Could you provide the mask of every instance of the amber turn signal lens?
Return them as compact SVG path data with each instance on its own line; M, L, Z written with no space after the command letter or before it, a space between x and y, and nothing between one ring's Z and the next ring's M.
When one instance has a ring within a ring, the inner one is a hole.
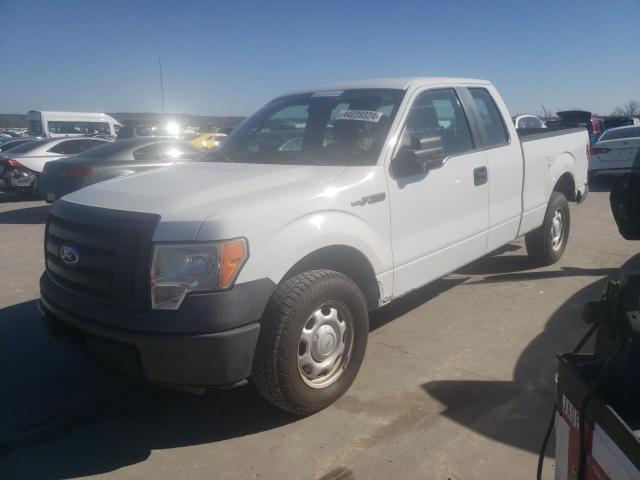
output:
M232 284L235 277L246 258L246 242L243 240L238 240L222 244L220 256L220 265L219 284L221 288L227 288Z

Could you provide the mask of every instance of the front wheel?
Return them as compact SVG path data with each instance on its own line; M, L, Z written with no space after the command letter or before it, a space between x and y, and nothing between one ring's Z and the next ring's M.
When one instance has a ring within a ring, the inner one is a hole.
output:
M546 266L553 264L560 259L566 247L568 239L570 227L570 212L568 202L563 193L553 191L545 215L543 225L537 229L530 232L525 235L525 242L528 254L533 259L535 263Z
M298 415L308 415L327 407L345 393L355 378L362 362L366 348L368 331L368 313L365 299L359 288L349 277L331 270L313 270L294 276L278 286L270 301L263 319L251 377L258 391L273 404L280 408Z

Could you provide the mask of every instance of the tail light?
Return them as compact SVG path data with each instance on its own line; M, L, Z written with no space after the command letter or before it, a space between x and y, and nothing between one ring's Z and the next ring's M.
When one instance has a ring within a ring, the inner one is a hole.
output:
M87 177L91 175L93 171L91 167L84 166L80 165L73 165L68 169L64 172L63 176L70 177Z
M590 154L594 155L603 154L604 154L610 151L610 149L606 148L598 148L600 147L593 148L593 146L590 150Z
M6 160L9 166L10 166L17 169L21 169L26 168L16 160L10 158Z

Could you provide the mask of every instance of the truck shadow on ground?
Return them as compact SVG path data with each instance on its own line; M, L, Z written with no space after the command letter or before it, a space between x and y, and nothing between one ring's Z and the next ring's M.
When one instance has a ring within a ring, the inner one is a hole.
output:
M543 331L522 351L515 367L512 381L470 380L448 380L428 382L422 386L425 391L444 405L443 415L475 432L500 442L538 454L554 401L555 390L554 377L556 370L556 356L571 350L589 328L581 321L583 305L586 301L599 298L607 279L601 278L571 296L548 320ZM620 269L593 269L593 275L608 275L617 279L621 273L640 270L640 254L629 259ZM546 455L553 455L553 442L549 444ZM590 271L579 273L585 275Z
M616 181L617 176L598 175L590 180L589 187L590 191L595 192L609 192L613 183Z
M15 209L16 210L0 211L0 224L9 224L20 225L33 224L33 225L46 223L47 217L49 212L50 206L46 204L42 205Z
M261 399L250 386L228 391L213 391L200 396L154 387L140 381L123 377L86 362L65 350L47 336L38 316L34 300L0 310L0 365L4 367L3 380L0 385L0 478L69 478L107 472L146 460L152 450L211 443L269 430L297 420L294 416L282 412Z

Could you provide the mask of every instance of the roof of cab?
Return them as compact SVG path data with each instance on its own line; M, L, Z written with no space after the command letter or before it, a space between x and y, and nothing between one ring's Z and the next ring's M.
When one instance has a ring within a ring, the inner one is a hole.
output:
M353 89L396 89L407 90L412 87L434 85L451 85L466 84L489 85L492 83L486 80L465 78L445 77L408 77L406 78L397 78L375 79L351 81L317 86L297 90L290 93L307 93L320 91Z

